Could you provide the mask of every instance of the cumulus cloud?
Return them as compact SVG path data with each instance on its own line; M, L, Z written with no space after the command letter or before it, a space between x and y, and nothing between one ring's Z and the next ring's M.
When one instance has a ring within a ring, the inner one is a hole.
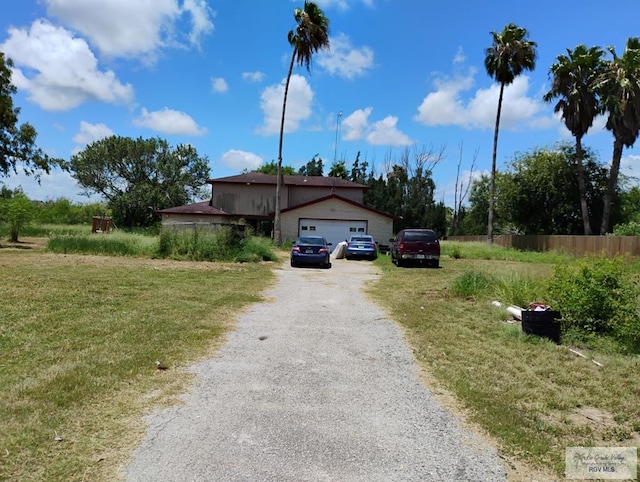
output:
M212 86L212 90L217 93L225 93L227 92L229 88L227 83L224 78L212 78L211 81Z
M317 57L317 63L329 73L335 75L348 79L352 79L363 75L374 66L374 54L372 49L366 46L358 48L354 48L351 43L349 37L341 33L330 39L330 50L320 52Z
M157 49L180 43L176 35L177 28L184 17L190 18L190 30L183 34L192 45L198 45L202 36L212 31L214 27L212 21L213 13L207 5L206 0L184 0L181 8L177 0L46 0L48 14L54 16L66 25L81 33L104 54L111 56L133 57L145 53L147 62L154 62Z
M252 170L260 167L263 163L263 158L253 153L240 150L231 149L223 154L221 159L224 164L229 167L240 171L245 169Z
M112 103L126 103L133 100L134 94L132 85L120 83L113 71L99 71L97 60L84 40L76 37L69 31L43 20L37 20L27 29L9 28L9 37L0 47L15 63L12 80L18 89L26 91L30 100L46 110L58 111L71 109L87 101L95 100Z
M414 120L428 126L434 126L457 125L466 128L490 129L494 127L499 94L500 85L496 83L485 89L477 89L472 98L467 98L463 95L474 86L476 70L471 68L466 75L456 76L452 78L439 78L434 81L435 91L428 93L418 108L418 113L414 116ZM554 120L550 117L544 117L539 115L546 110L544 104L536 98L528 96L529 86L529 77L522 75L516 78L513 83L505 87L500 123L501 129L516 130L527 128L539 128L552 126Z
M373 107L368 107L364 109L358 109L345 118L341 125L343 134L342 139L346 141L353 141L364 139L371 145L406 146L413 144L413 141L405 134L400 131L397 127L398 118L393 116L388 116L381 120L371 123L369 121L369 117L373 111Z
M114 135L114 132L109 127L102 123L96 124L92 124L85 121L80 121L80 131L73 137L73 141L77 144L76 152L88 145L100 140Z
M207 130L203 127L199 127L192 117L186 113L166 108L150 112L143 108L140 116L133 121L134 125L148 128L152 130L166 134L175 135L201 136L206 134Z
M291 76L289 87L284 128L284 133L289 133L294 132L299 129L301 122L309 118L312 112L311 107L314 95L312 90L307 81L303 76L295 74ZM282 108L285 83L286 79L282 79L284 80L279 84L266 87L261 94L261 107L264 117L264 121L263 125L257 128L255 132L265 135L270 135L279 133L282 113Z
M242 79L246 81L252 82L256 82L256 83L260 82L265 78L265 74L264 73L259 71L254 71L256 72L246 72L242 73Z

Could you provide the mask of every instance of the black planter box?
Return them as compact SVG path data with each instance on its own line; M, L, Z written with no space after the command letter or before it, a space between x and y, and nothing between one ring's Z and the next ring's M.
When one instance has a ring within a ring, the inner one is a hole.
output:
M527 334L535 335L548 338L556 343L560 342L561 327L559 319L561 318L560 312L548 310L549 311L534 311L524 310L521 312L522 318L522 331Z

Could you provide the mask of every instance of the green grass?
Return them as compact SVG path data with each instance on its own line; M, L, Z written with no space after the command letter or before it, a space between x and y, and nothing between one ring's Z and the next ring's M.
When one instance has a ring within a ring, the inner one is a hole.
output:
M141 234L135 234L119 231L108 234L79 234L61 235L55 234L50 236L47 243L47 250L53 253L64 254L85 254L119 256L153 257L157 253L158 247L158 237Z
M536 263L556 263L565 262L575 258L570 255L558 252L543 252L523 251L512 248L506 248L495 244L490 246L485 243L477 242L463 242L447 241L445 240L440 242L442 255L456 259L479 259L490 260L513 261Z
M442 257L442 269L400 269L393 266L387 256L375 262L382 272L381 280L369 287L370 294L403 326L419 363L467 409L468 417L497 439L501 451L507 458L524 461L541 468L551 469L559 477L563 477L565 446L636 446L640 441L640 386L638 380L640 357L609 354L584 350L585 355L602 363L601 367L541 338L523 335L519 325L505 323L505 312L492 306L490 301L499 296L505 304L522 304L526 301L537 301L542 280L552 273L550 262L532 262L539 254L522 253L523 261L504 261L499 247L486 250L468 250L463 246L461 259ZM605 422L594 421L581 415L587 409L603 415ZM471 259L472 252L482 258L489 252L493 260ZM550 255L547 260L556 260L556 255Z
M274 280L269 264L235 264L191 263L145 259L45 254L35 251L0 250L0 268L3 278L0 288L0 474L0 480L113 480L118 478L118 470L139 442L144 429L141 417L152 408L176 401L172 397L184 391L190 379L181 368L211 353L212 348L222 340L240 310L249 304L262 300L260 293ZM159 372L154 363L158 359L170 368Z

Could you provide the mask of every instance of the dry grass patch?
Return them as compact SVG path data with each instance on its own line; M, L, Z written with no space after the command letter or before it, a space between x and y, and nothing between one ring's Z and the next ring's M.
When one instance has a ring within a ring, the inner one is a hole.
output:
M108 257L44 254L38 251L0 250L0 269L3 279L0 289L0 424L0 480L113 480L118 478L120 469L142 437L144 428L141 416L153 408L176 402L175 396L186 390L191 378L183 368L208 354L221 342L237 316L247 305L262 300L260 293L272 282L271 263L245 265L179 262ZM162 372L155 367L156 359L170 368Z

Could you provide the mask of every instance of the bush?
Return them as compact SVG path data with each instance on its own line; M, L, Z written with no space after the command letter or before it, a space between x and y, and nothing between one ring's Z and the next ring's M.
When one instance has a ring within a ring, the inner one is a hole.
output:
M488 292L493 280L487 274L475 271L468 271L459 276L453 281L452 290L453 294L460 297L471 298L482 296Z
M616 225L613 230L613 232L609 235L616 236L640 236L640 222L633 221L624 224Z
M186 231L165 231L160 235L157 256L162 258L185 259L196 261L242 262L276 261L277 257L273 249L273 243L269 239L252 236L245 236L237 229L230 227L224 227L213 232L197 229Z
M556 266L548 287L550 302L554 308L561 312L563 319L563 330L573 334L582 332L587 340L594 335L602 335L612 337L629 350L636 351L640 345L640 317L638 313L638 301L640 293L637 286L631 281L631 276L620 259L586 259L570 266L565 264Z

